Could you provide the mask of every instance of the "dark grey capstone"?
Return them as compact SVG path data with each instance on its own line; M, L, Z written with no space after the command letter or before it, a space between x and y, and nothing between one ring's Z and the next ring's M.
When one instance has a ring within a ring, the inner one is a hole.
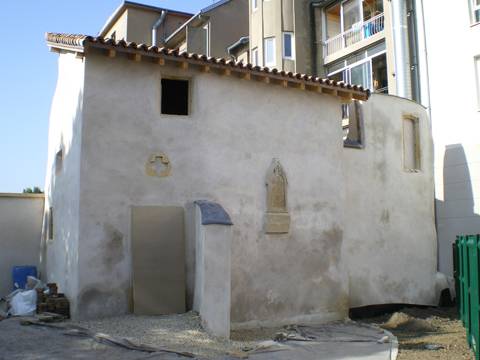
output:
M199 206L201 212L202 218L202 225L209 225L213 224L224 225L234 225L229 215L220 204L211 201L205 200L198 200L193 203Z

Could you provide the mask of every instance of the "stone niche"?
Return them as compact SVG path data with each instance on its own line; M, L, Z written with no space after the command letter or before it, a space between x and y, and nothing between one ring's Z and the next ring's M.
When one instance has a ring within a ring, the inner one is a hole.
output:
M267 194L267 208L265 216L265 233L270 234L280 234L289 232L290 224L290 216L287 209L287 179L283 168L278 159L273 159L272 163L268 171L266 180Z

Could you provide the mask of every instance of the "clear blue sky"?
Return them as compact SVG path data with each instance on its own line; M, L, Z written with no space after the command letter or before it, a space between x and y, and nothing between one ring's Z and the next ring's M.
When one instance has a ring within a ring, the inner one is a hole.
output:
M51 102L57 78L57 55L49 52L44 39L44 32L60 32L96 35L112 12L121 4L121 0L12 0L3 2L0 14L0 38L2 42L0 51L0 192L20 192L27 187L39 186L43 189L44 185L47 153L48 129L48 120ZM196 12L201 8L211 4L212 0L141 0L137 2L189 12Z

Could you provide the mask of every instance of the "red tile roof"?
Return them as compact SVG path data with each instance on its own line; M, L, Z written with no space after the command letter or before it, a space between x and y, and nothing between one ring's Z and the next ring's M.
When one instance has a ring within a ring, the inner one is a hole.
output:
M283 80L303 84L306 86L315 86L332 90L338 90L334 95L345 97L344 95L351 95L354 99L367 100L371 92L361 86L348 84L305 74L280 71L274 68L256 66L222 58L215 58L193 53L182 52L175 50L162 47L151 46L107 38L76 34L47 33L46 38L47 44L53 48L82 52L88 47L113 50L139 54L145 56L151 56L163 58L166 60L185 61L197 65L214 66L259 76L271 78L273 80Z

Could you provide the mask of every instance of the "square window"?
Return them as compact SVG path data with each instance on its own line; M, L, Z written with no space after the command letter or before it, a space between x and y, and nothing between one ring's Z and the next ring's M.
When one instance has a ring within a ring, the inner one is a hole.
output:
M184 80L162 79L161 82L161 114L180 115L188 115L189 105L189 80Z
M293 37L294 37L293 33L289 32L285 32L283 35L283 56L285 59L289 59L293 60L294 58L294 41Z
M264 41L265 62L265 66L271 66L269 67L275 66L276 62L275 61L275 38L271 37L273 38L266 38Z

